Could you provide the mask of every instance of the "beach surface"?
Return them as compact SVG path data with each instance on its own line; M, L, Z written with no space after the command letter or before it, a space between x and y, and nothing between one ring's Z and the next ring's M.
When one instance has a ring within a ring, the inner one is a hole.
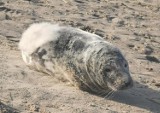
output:
M0 113L160 113L160 0L0 0ZM31 24L37 22L47 22L56 23L73 26L98 35L120 48L129 63L130 71L134 81L134 87L128 90L120 91L116 92L110 96L95 95L82 91L75 87L70 85L66 82L58 80L52 76L29 69L25 64L22 59L20 51L18 48L19 41L24 30Z

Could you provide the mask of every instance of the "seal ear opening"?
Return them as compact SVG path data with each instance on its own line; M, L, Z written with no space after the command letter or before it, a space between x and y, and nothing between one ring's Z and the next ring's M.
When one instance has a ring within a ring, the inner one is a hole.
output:
M124 66L126 68L129 66L125 63Z

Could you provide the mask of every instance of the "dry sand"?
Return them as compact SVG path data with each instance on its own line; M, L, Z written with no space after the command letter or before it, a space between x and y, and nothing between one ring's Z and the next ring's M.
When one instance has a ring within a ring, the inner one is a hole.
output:
M0 113L18 113L16 112L25 113L78 113L151 113L160 113L160 0L0 0ZM31 23L38 22L43 22L41 21L53 22L69 25L80 28L87 31L96 33L104 38L108 41L118 46L125 55L129 63L132 76L134 80L134 86L132 89L115 93L110 98L104 98L101 96L93 95L82 91L76 88L58 80L51 76L31 70L26 66L22 60L20 53L17 47L21 34Z

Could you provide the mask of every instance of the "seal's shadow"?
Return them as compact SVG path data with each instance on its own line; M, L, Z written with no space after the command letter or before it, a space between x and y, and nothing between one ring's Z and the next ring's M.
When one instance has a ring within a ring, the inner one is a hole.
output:
M115 93L114 96L109 100L117 101L115 102L123 103L129 105L134 106L148 110L155 113L159 113L160 111L160 92L147 87L144 85L139 83L135 83L135 86L132 88L128 90L120 91Z
M11 107L5 104L0 101L0 113L19 113L21 111L18 111L18 110Z

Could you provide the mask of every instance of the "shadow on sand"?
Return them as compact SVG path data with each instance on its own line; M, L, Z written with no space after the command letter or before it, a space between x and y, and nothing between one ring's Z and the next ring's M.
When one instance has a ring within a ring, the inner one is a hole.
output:
M19 111L9 106L4 104L5 103L0 102L0 113L19 113Z
M117 101L115 102L123 103L129 105L134 106L148 110L154 113L160 113L160 92L147 87L144 85L137 83L136 82L135 87L134 87L128 90L120 91L115 93L114 96L109 100Z

